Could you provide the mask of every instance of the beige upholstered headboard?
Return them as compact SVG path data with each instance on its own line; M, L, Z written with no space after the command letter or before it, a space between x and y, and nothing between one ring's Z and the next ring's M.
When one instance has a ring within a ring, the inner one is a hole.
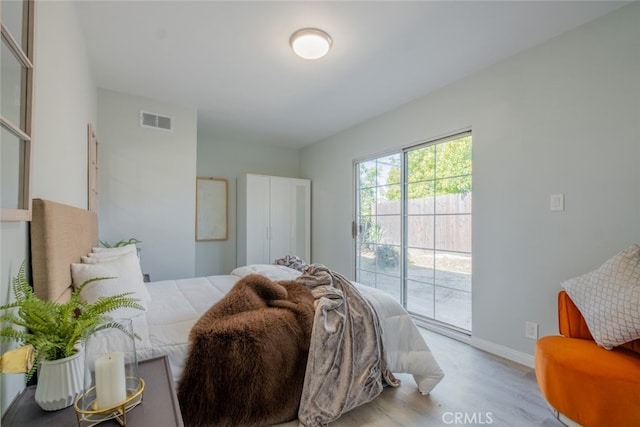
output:
M70 297L72 281L70 263L80 262L80 257L90 252L92 247L97 246L98 242L98 222L97 213L59 203L41 199L34 199L31 226L31 251L32 275L35 294L40 298L60 302L66 301Z

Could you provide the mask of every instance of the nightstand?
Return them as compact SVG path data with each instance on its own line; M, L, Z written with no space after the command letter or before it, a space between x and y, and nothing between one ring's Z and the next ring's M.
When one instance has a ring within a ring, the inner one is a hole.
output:
M138 372L145 382L145 386L142 403L127 413L127 427L184 427L167 355L147 360L138 363ZM78 422L73 406L57 411L48 412L41 409L34 400L35 386L28 386L14 400L2 418L0 425L7 427L41 426L54 427L78 427ZM98 424L105 427L120 426L116 421L112 420Z

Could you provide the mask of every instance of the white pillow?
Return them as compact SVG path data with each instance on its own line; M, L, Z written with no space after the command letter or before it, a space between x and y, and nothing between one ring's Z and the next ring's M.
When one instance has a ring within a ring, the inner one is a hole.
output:
M244 277L251 274L260 274L272 280L295 280L301 273L294 269L285 266L272 264L252 264L254 265L243 266L235 268L230 274L243 278Z
M139 259L134 252L130 252L117 256L81 257L82 262L86 264L107 264L115 268L117 273L116 275L120 280L124 280L131 283L132 285L140 295L136 296L146 301L150 301L151 297L145 285Z
M117 261L117 259L124 255L114 255L103 256L102 257L103 253L93 253L86 256L81 257L81 263L93 264ZM104 253L106 255L109 253Z
M563 287L581 312L594 339L599 346L608 349L640 338L640 246L635 244L606 261L601 267L587 274L562 282Z
M88 256L102 256L98 254L103 254L106 256L112 256L123 255L129 253L137 253L137 248L135 244L128 244L128 245L117 247L112 248L98 247L92 247L92 253Z
M106 264L85 264L75 263L71 265L73 283L74 287L78 287L88 280L101 277L114 277L116 278L99 280L91 283L84 287L80 294L81 298L89 303L95 303L100 297L107 296L111 296L123 293L134 292L130 297L139 299L138 303L144 308L144 311L133 308L120 308L104 314L111 317L118 318L133 318L145 313L147 306L147 302L141 298L136 289L124 280L117 278L117 270L112 266Z

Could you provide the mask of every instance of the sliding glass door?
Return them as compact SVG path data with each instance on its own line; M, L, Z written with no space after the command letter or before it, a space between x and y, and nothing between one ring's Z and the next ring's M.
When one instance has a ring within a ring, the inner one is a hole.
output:
M471 202L472 198L471 133L464 133L403 150L399 152L356 163L356 281L388 291L415 316L466 332L471 332Z
M357 198L358 213L356 243L356 271L358 281L387 291L400 301L402 297L401 286L401 260L402 242L401 233L402 205L401 201L397 196L401 191L401 180L397 172L401 162L401 155L398 153L357 164L358 178Z

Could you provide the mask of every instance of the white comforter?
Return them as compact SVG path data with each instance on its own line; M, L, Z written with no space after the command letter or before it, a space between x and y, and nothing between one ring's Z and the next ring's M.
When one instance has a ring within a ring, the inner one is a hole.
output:
M164 354L168 355L175 383L179 380L183 369L188 348L188 336L191 328L204 312L225 295L239 279L249 274L261 274L273 280L294 280L300 273L296 270L276 265L251 265L233 270L230 275L223 275L185 279L161 281L148 283L147 287L152 298L146 313L134 319L134 328L141 338L138 348L139 359L144 359ZM444 375L419 331L406 311L388 293L356 283L354 283L375 309L380 319L388 366L392 372L412 374L421 393L426 395L437 385Z

